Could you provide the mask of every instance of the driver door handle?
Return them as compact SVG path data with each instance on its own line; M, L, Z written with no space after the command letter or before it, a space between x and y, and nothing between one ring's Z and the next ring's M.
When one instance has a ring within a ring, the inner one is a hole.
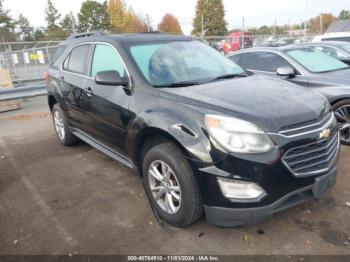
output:
M87 97L91 97L93 95L93 91L91 87L86 88L85 90Z

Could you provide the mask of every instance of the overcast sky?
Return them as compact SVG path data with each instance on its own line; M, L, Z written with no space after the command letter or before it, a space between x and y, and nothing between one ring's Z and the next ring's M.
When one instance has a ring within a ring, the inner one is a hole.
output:
M277 20L277 24L300 23L307 13L307 17L311 17L323 12L330 12L337 16L342 9L350 9L350 0L224 0L226 15L226 19L229 24L229 29L240 27L242 23L242 18L244 15L246 27L266 25L273 25L275 17ZM173 14L178 18L185 33L190 33L192 26L192 21L195 11L196 0L126 0L126 3L132 7L137 14L145 16L148 13L151 17L154 25L158 24L164 14L168 12ZM20 13L27 17L34 26L44 26L45 8L48 0L4 0L4 7L11 10L13 17L17 18ZM81 4L84 0L53 0L53 2L61 14L65 14L71 11L76 15L79 11ZM97 1L102 2L102 0Z

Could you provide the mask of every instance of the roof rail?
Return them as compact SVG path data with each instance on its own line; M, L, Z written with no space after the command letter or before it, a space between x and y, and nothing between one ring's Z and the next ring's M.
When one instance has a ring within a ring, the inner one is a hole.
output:
M163 34L163 32L159 31L149 31L145 32L141 32L140 34Z
M75 39L84 37L97 36L106 35L101 31L91 31L93 32L89 32L79 33L71 36L67 39Z

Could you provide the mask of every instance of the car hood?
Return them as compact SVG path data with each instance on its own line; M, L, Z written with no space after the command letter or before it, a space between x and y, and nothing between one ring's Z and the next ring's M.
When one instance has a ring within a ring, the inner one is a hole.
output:
M282 128L320 118L329 109L327 100L323 97L311 91L293 84L281 80L259 76L253 76L241 78L214 82L200 85L178 88L164 88L160 89L160 96L166 98L175 100L180 103L199 109L205 113L212 113L229 115L253 122L268 132L277 132Z

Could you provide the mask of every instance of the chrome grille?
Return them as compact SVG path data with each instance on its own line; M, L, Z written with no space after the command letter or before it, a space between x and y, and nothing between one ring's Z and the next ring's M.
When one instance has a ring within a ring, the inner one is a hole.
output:
M317 129L321 129L325 127L325 126L329 126L335 119L334 114L330 112L320 119L315 120L302 123L295 125L282 128L279 132L279 134L281 134L285 136L290 137L296 136L301 134L315 131Z
M297 147L291 149L286 152L282 159L283 162L287 167L294 175L299 177L303 176L307 176L314 175L329 171L333 166L337 158L339 150L339 135L337 130L335 130L329 139L323 140Z

